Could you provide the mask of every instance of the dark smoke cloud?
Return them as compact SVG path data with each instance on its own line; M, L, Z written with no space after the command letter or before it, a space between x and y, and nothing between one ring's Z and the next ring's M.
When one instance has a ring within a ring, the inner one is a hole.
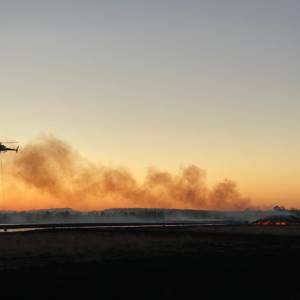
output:
M66 143L54 137L42 137L38 142L30 144L24 147L18 156L11 161L8 167L10 176L10 184L8 188L8 193L4 207L11 206L15 208L63 207L67 206L77 209L101 209L115 207L148 207L210 209L229 210L244 209L250 206L250 200L239 195L235 182L227 180L218 184L212 189L208 188L205 181L205 172L197 166L192 165L182 169L176 175L150 168L143 182L138 182L126 168L114 168L96 165L83 159Z

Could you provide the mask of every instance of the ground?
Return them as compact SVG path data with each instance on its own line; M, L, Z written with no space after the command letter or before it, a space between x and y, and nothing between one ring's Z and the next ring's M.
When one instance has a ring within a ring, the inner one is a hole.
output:
M106 299L224 299L300 299L300 289L297 271L300 261L300 226L271 227L270 226L201 226L150 228L116 228L39 230L27 232L9 232L0 234L0 274L2 286L9 290L10 298L27 299L60 299L78 296L83 299L101 298Z

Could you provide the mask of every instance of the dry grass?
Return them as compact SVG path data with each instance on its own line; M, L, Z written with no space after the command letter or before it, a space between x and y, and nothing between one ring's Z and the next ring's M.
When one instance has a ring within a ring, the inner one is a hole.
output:
M236 255L248 257L252 255L281 255L288 256L300 250L300 227L275 227L253 226L204 226L202 227L162 228L126 228L104 229L85 229L41 230L26 232L4 233L0 234L0 269L21 268L28 266L68 263L93 262L99 263L103 262L126 259L140 259L160 257L165 258L185 256L205 258L223 255L231 256ZM288 246L293 240L293 248Z

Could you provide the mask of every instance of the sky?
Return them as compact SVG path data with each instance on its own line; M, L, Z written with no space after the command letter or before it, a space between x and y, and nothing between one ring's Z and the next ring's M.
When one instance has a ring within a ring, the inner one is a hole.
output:
M300 118L300 2L296 0L206 1L152 0L112 0L108 1L84 0L0 0L0 84L1 124L0 135L2 140L14 139L24 145L44 134L52 134L66 141L84 157L106 165L128 167L138 178L142 178L149 166L172 171L192 163L206 170L210 185L226 178L236 181L242 194L251 197L255 204L279 204L299 207L300 202L300 142L299 138Z

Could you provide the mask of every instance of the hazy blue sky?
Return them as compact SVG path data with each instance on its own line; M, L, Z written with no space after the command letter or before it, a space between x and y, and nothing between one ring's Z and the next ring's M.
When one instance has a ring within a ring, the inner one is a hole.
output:
M97 1L37 0L3 0L0 7L0 65L1 137L20 140L24 144L41 133L51 133L68 141L85 156L104 163L127 166L140 176L149 164L165 169L175 169L182 165L194 163L206 169L211 182L227 177L236 179L244 192L257 199L287 198L287 202L294 203L300 196L299 184L300 178L300 143L299 139L300 117L300 1L253 0L161 1L123 0Z

